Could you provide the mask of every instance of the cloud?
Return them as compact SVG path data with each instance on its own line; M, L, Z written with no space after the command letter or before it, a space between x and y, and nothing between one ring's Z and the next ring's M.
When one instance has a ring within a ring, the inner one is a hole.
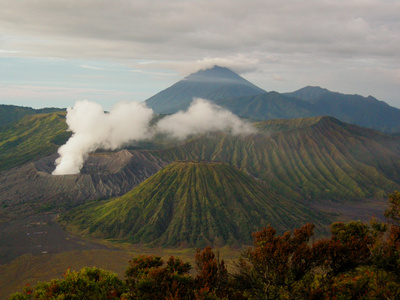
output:
M39 6L36 2L24 0L18 1L5 0L1 2L0 17L0 34L10 37L5 42L6 50L29 51L33 55L47 55L69 57L119 57L133 59L176 60L177 49L186 61L198 61L199 57L219 58L222 51L229 56L241 53L248 57L256 52L263 53L289 53L295 50L304 53L330 53L330 49L340 56L340 45L345 45L345 50L354 53L378 54L384 56L393 56L399 53L400 42L399 29L400 20L399 16L400 4L395 1L369 1L365 3L358 1L274 1L229 1L221 0L209 2L199 1L157 1L156 5L153 1L104 2L92 1L58 1L42 0ZM380 47L381 43L387 43L385 48Z
M58 57L119 62L129 66L136 65L138 70L160 72L177 71L186 76L191 72L217 63L250 76L261 70L266 77L257 76L255 83L261 82L264 89L288 91L304 81L306 85L319 83L329 87L347 83L341 79L348 76L348 68L358 68L360 59L368 62L370 68L400 69L398 62L400 50L400 2L375 0L363 1L352 0L324 1L305 0L271 1L258 0L250 1L241 0L191 1L174 0L168 1L100 1L88 0L84 1L50 0L35 1L25 0L2 0L0 4L0 56ZM352 92L383 95L394 100L398 99L399 89L398 84L387 85L385 79L368 77L357 76L361 90ZM274 81L272 74L279 74L285 81ZM329 76L331 81L321 81L332 70L336 70ZM138 66L144 59L153 63ZM350 75L362 74L362 67ZM345 65L340 71L335 68L338 64ZM374 80L376 84L372 88L369 82Z
M183 139L190 135L203 133L211 131L225 131L235 134L250 134L256 132L252 126L242 121L235 115L203 99L196 99L186 112L178 112L159 121L155 130L151 129L150 122L154 115L152 110L143 103L133 102L121 102L116 104L109 113L104 112L103 107L99 104L87 100L77 101L73 107L67 110L66 121L69 129L73 134L66 144L60 147L58 151L60 156L56 161L56 168L52 175L66 175L79 173L88 154L98 149L113 150L135 141L150 139L156 133L164 133L176 138Z
M274 74L272 75L273 79L273 80L278 81L283 81L283 78L280 76L276 74Z
M84 65L79 66L86 69L97 70L106 70L105 68L99 67L90 66Z

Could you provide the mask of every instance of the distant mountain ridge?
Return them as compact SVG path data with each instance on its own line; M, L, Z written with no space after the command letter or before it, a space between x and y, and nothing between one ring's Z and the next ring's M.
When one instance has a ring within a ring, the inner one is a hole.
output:
M166 114L174 113L180 110L185 110L195 98L205 98L209 100L214 100L229 97L256 95L266 92L227 68L215 66L213 68L199 71L186 77L177 83L146 100L146 105L151 108L157 113Z
M400 132L400 109L393 107L382 101L378 100L371 96L365 97L358 95L348 95L330 91L327 89L315 86L308 86L290 93L267 92L251 83L229 69L217 66L213 68L199 71L186 77L177 83L146 100L146 104L157 113L170 114L187 108L195 97L205 98L231 111L241 117L259 120L299 118L321 116L332 116L342 121L381 131L392 134Z
M26 107L13 105L6 105L0 104L0 127L14 122L18 121L24 117L24 116L29 115L48 113L63 111L65 111L65 109L59 108L50 108L34 109L30 107Z
M231 111L239 116L253 119L264 120L286 118L285 119L324 116L331 116L345 122L382 131L390 134L400 132L400 109L391 106L386 103L371 96L365 97L358 95L348 95L330 91L319 87L307 87L291 93L280 94L276 92L271 92L253 96L246 96L221 99L216 100L215 103Z
M282 95L300 99L311 103L314 103L316 99L326 94L331 93L328 89L319 87L320 86L307 86L305 87L300 89L293 92L283 93L282 94Z

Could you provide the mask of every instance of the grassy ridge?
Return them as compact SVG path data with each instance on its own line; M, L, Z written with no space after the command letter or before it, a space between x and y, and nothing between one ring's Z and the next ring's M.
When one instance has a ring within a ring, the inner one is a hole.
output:
M11 105L6 105L0 104L0 126L4 126L11 123L21 120L24 116L29 115L57 112L61 111L65 111L65 109L55 108L50 108L34 109L30 107L26 107Z
M153 153L167 160L204 160L224 162L241 169L264 181L279 194L287 198L303 196L308 199L343 199L382 198L389 192L400 188L400 139L356 126L343 123L331 117L318 117L305 119L264 121L256 124L263 133L249 136L232 136L222 133L204 135L193 139L178 147Z
M387 193L400 188L400 138L386 135L379 132L344 123L330 117L317 117L287 120L271 120L254 123L261 133L249 136L233 136L223 133L211 133L196 137L168 149L150 151L155 155L166 161L191 160L220 161L246 171L265 182L278 193L287 198L326 199L347 199L380 198L385 197ZM70 135L66 130L65 113L48 114L29 116L0 130L0 170L5 170L56 152L58 146L64 143Z
M110 201L89 204L72 211L61 218L61 222L67 222L67 229L90 236L127 241L134 243L148 243L152 245L195 247L247 244L251 244L251 233L270 223L281 232L291 229L298 225L312 220L318 223L319 215L312 212L298 204L280 197L268 190L264 185L245 173L237 169L221 163L189 162L175 162L166 167L123 196Z
M67 126L65 122L65 112L56 112L58 113L41 114L26 116L20 121L1 128L0 129L0 171L12 168L48 155L56 153L58 147L66 142L70 135L67 131Z

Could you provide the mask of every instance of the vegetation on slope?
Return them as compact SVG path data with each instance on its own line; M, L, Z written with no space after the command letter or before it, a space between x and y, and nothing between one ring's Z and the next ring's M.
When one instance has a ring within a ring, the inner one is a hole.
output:
M315 118L287 120L264 121L256 124L262 133L248 136L232 136L224 133L210 134L196 137L182 145L166 150L152 152L168 161L181 160L203 160L224 162L243 170L266 182L268 186L285 198L297 198L301 196L309 200L342 199L385 198L388 192L400 188L400 139L375 131L344 123L330 117L319 117Z
M23 164L57 152L58 147L66 142L70 136L70 133L66 131L67 127L65 120L65 112L56 112L58 113L40 114L26 116L19 121L0 128L0 171L12 168Z
M221 98L215 101L217 105L221 106L231 111L235 114L242 117L259 120L279 119L283 118L285 119L311 117L315 115L312 110L312 104L302 100L288 97L276 92L263 93L263 94L248 96L247 95L240 97L236 96L228 98Z
M166 167L123 196L106 202L92 203L71 211L61 218L61 223L67 223L67 229L98 237L128 241L132 243L148 243L153 245L201 247L207 245L229 245L250 244L250 233L271 223L281 232L294 227L306 221L319 219L319 215L310 211L301 205L282 198L269 191L264 185L245 173L223 163L189 162L175 162Z
M40 114L56 112L61 111L65 111L65 109L55 108L51 108L35 109L28 107L24 107L12 105L6 105L0 104L0 127L20 120L21 119L25 116L28 115Z

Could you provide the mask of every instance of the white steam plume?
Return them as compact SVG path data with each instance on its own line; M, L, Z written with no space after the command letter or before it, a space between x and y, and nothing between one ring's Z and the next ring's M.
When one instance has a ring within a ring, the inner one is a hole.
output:
M67 110L66 122L73 134L66 144L60 147L58 151L60 156L56 161L56 168L52 174L59 175L75 174L79 173L88 154L98 149L112 150L120 147L132 141L137 141L147 139L157 132L167 134L180 139L184 139L189 135L221 130L230 132L234 134L250 134L255 132L254 128L229 111L222 108L203 99L195 99L187 111L168 116L159 121L155 130L151 131L149 123L153 116L153 111L142 103L133 102L129 103L124 102L116 104L108 114L104 112L102 106L96 103L86 100L76 102L73 108Z
M181 139L183 139L192 134L197 134L212 131L216 131L220 130L224 131L228 131L235 135L240 134L250 134L255 132L254 127L249 124L244 122L238 117L229 111L222 108L204 99L196 98L192 103L186 112L180 111L172 115L166 117L159 121L157 125L157 131L160 132L169 134L174 137Z
M56 175L77 174L82 167L86 156L97 149L115 149L130 141L144 139L149 137L149 124L154 112L143 104L135 102L128 103L124 102L119 103L113 107L110 113L105 113L101 105L87 100L75 102L74 107L67 110L67 114L66 121L73 134L66 144L60 147L58 151L60 156L56 161L57 168L51 174Z

